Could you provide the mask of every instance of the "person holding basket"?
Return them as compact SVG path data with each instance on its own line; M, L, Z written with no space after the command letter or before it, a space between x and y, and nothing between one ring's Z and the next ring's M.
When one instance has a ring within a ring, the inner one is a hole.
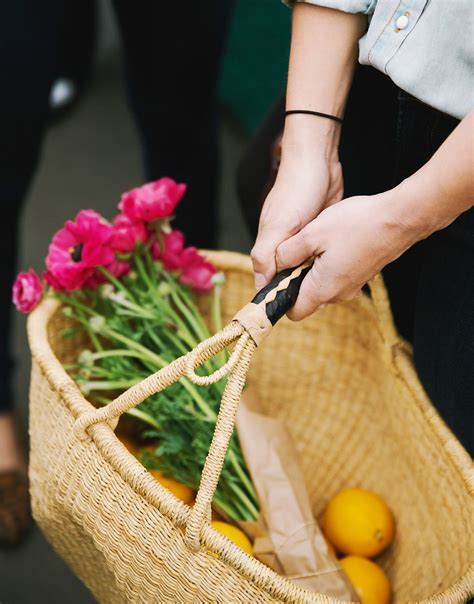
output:
M328 304L353 299L382 268L391 297L394 315L401 333L413 342L415 366L426 391L445 420L468 450L473 451L472 393L474 389L474 140L474 51L471 37L474 6L467 0L455 4L414 0L405 4L392 0L305 0L293 3L293 24L281 161L276 181L264 204L252 256L257 288L265 286L277 271L300 264L310 256L316 260L302 284L298 300L287 316L298 321ZM357 56L361 63L372 67L356 67Z

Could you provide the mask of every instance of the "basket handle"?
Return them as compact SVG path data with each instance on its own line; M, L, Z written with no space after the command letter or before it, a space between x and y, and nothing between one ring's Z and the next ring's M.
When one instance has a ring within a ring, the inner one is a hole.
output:
M277 274L270 283L258 292L252 302L243 307L233 318L241 323L257 345L271 330L273 326L295 303L302 281L310 269L313 263L312 257L298 267L287 269ZM380 332L387 348L390 349L401 341L394 323L387 291L381 273L378 273L368 284L371 295L371 302L378 320Z
M389 298L382 274L378 273L368 284L370 291L372 304L379 324L379 329L385 345L390 351L396 346L400 344L402 340L397 330L393 317Z
M202 473L195 503L188 517L185 532L185 540L191 551L199 551L202 531L211 518L211 504L216 490L235 425L236 414L252 356L261 339L269 332L274 324L289 310L296 300L301 283L312 265L310 260L298 267L277 274L272 282L258 292L252 301L237 313L231 323L218 333L199 344L196 348L127 390L105 407L82 414L77 419L74 426L75 433L81 438L87 438L87 429L95 423L112 422L150 396L164 389L184 377L199 385L207 385L229 376L224 390L212 440ZM399 339L392 320L388 298L382 279L379 274L370 285L374 307L380 321L385 342L391 345ZM235 347L227 362L220 368L210 375L200 376L195 373L196 368L234 342Z
M238 360L242 346L237 346L225 365L211 375L205 377L196 375L193 368L203 363L240 338L245 333L243 328L238 322L232 322L216 334L201 343L193 350L172 362L167 366L154 373L128 389L106 406L81 414L74 423L74 432L81 439L87 438L87 430L92 425L105 422L112 424L123 414L137 406L149 397L163 390L190 373L196 381L202 380L206 383L220 379L232 370Z
M278 320L289 310L296 300L302 281L312 265L312 261L307 261L301 266L278 273L271 283L257 293L252 302L239 311L233 318L245 329L238 344L242 344L229 376L222 399L213 437L202 473L200 485L195 502L187 521L185 533L185 539L188 546L192 551L198 551L200 547L200 538L204 525L211 520L211 505L223 467L226 454L235 425L236 414L252 355L261 340ZM392 318L388 296L384 285L382 276L378 274L369 285L374 309L380 324L380 330L386 346L389 350L400 340ZM198 383L189 372L187 374L194 383ZM238 352L236 345L234 353Z

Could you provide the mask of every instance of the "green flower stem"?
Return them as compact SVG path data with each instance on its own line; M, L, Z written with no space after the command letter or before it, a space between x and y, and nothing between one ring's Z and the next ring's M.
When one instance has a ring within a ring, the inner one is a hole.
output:
M89 324L84 315L85 312L93 316L101 316L98 312L80 302L73 296L67 297L58 292L55 294L66 306L75 307L79 313L74 318L84 326L86 332L97 350L102 351L103 347L96 335L91 329Z
M222 323L221 302L221 285L215 285L211 303L211 317L213 325L215 332L220 331L223 327ZM216 355L219 366L224 365L227 359L227 355L225 350L223 350Z
M79 301L76 296L73 295L69 297L62 295L58 294L58 297L62 300L64 304L69 305L67 306L73 305L84 312L93 316L100 316L100 313L95 310L89 306Z
M163 336L167 338L177 349L182 355L187 354L190 350L191 349L185 347L175 335L169 330L165 329L163 332Z
M259 514L259 511L255 504L250 499L241 488L234 483L231 483L230 487L237 496L248 511L251 514L252 518L257 518Z
M164 344L156 333L153 329L152 326L147 323L145 329L146 327L146 332L150 338L158 348L158 349L162 350L166 349ZM166 334L166 330L164 330L164 334Z
M210 333L197 308L191 300L191 298L183 295L180 297L183 292L183 290L179 288L172 289L171 296L178 308L187 319L192 327L194 332L201 341L210 337ZM212 358L205 362L204 365L210 373L224 364L226 359L225 352L222 352L215 356L219 359L217 367L213 367ZM165 277L172 287L175 285L170 275L164 272ZM195 344L190 347L196 347L197 341Z
M230 462L234 468L237 474L246 488L249 494L253 500L257 501L258 497L253 485L249 477L243 468L234 450L230 448L228 453Z
M162 309L165 314L169 315L176 325L178 329L178 334L188 345L191 350L198 344L198 342L191 333L188 328L177 313L174 310L163 298L155 298L158 305Z
M102 351L103 347L98 337L93 331L84 315L84 313L79 307L78 312L78 317L76 317L84 326L87 333L91 341L97 350Z
M134 351L129 350L125 349L108 349L108 350L92 353L92 359L95 360L111 357L126 357L143 358L141 355Z
M105 369L101 367L97 367L93 366L94 367L86 368L87 369L88 369L87 375L87 379L91 380L90 379L91 377L98 378L104 378L109 379L111 378L110 373ZM82 375L84 373L79 372L79 375ZM81 369L83 369L82 366Z
M255 513L256 508L251 504L250 509L247 504L244 502L237 496L233 493L231 493L230 496L232 499L233 505L237 508L238 512L238 517L243 520L256 520L258 517L258 513L259 512ZM233 491L233 489L230 490Z
M140 352L156 364L158 368L162 368L166 366L167 362L159 356L140 344L112 330L105 328L104 332L108 335L124 343ZM181 378L180 381L185 388L194 399L200 410L204 413L208 420L215 422L217 417L216 413L212 409L205 400L199 393L193 384L186 378ZM256 495L251 483L241 466L235 454L231 449L229 453L229 458L233 466L252 496L256 498Z
M197 306L194 302L190 293L188 289L181 288L177 290L179 295L181 295L183 300L192 311L202 330L206 338L211 336L209 329L200 312Z
M153 427L157 430L161 430L161 425L150 415L137 408L133 408L127 411L128 414L135 417L145 423Z
M122 282L113 275L109 270L102 266L97 267L97 269L111 284L113 284L118 291L122 291L125 295L133 300L134 297L130 290L125 287Z
M128 351L127 355L120 356L135 356L135 358L148 359L158 366L158 368L162 368L167 365L167 362L159 356L140 344L121 334L105 327L104 334L122 342L131 348L134 348L137 352ZM216 413L210 407L191 382L184 377L180 381L195 401L199 408L205 415L207 419L214 422L217 417ZM229 460L251 495L256 499L256 495L251 483L236 456L234 451L230 448L229 455ZM96 334L91 331L86 320L83 323L94 338L96 338ZM97 383L91 381L90 386ZM134 385L131 383L124 388ZM112 354L103 356L114 356ZM104 386L99 389L105 389Z
M145 309L137 304L133 303L126 299L122 299L118 296L111 298L111 301L117 304L134 312L136 316L144 319L153 320L157 318L154 313Z
M117 380L99 381L95 381L83 382L81 385L81 389L85 389L89 391L102 390L111 390L126 389L140 382L140 379L135 378L127 380Z
M153 417L139 409L135 408L131 408L126 413L131 416L135 417L141 421L151 426L157 430L161 430L161 426ZM105 406L111 403L113 401L99 395L94 395L94 400Z
M172 309L171 305L167 304L162 296L153 296L152 299L158 302L158 306L161 307L166 306L167 314L171 315L180 329L180 334L185 341L193 348L197 344L187 327L183 321L176 312ZM155 290L156 288L146 270L142 260L138 257L136 257L137 269L142 278L151 290ZM171 285L171 295L173 295L177 284L172 279L168 279L168 281ZM149 260L150 268L153 266L153 261L149 252L147 249L145 256ZM166 272L162 274L168 276ZM155 271L150 270L150 273Z
M158 369L160 369L168 365L168 364L165 360L142 345L119 333L108 328L104 328L102 331L104 335L120 341L132 348L143 353L143 355L156 364ZM198 406L205 415L208 421L215 421L217 417L215 413L204 399L199 393L195 387L187 378L184 377L179 380L180 382L193 398Z
M239 510L236 510L235 507L231 507L234 503L224 503L224 500L218 496L214 496L213 503L229 518L237 518L238 516Z
M196 313L191 312L191 311L182 300L179 291L176 287L172 287L175 285L172 277L168 273L164 271L163 274L168 282L171 286L171 297L179 310L187 320L199 340L203 340L210 336L210 334L204 323L198 318Z
M134 262L138 273L141 277L144 282L148 287L149 290L154 290L155 287L148 274L141 259L138 255L134 255Z
M241 503L235 501L234 504L239 509L237 511L246 519L252 519L258 517L258 510L254 504L244 492L236 485L232 483L231 488L234 495L239 498ZM134 408L126 412L160 431L161 428L159 424L153 417L137 408ZM90 385L90 390L103 390L112 389L122 382L119 381L101 383L93 382L86 383L86 386ZM227 514L231 517L236 517L220 497L216 496L215 499L216 504ZM99 403L108 404L112 401L98 395L94 397ZM236 459L233 450L230 451L237 463L239 477L243 471ZM129 380L129 385L132 385L133 380ZM250 513L251 516L247 518L244 517Z

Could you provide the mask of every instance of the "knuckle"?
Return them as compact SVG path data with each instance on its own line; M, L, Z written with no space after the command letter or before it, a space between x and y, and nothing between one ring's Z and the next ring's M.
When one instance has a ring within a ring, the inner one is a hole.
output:
M282 244L276 249L276 257L277 265L280 266L286 266L288 257L287 250L287 246Z
M314 235L311 230L312 229L307 228L300 231L299 235L300 237L301 243L304 248L308 248L312 247L314 240Z
M300 314L296 312L292 311L291 311L287 313L287 315L290 321L294 322L298 322L304 318L305 317L300 316Z
M259 263L262 260L263 256L260 247L256 246L254 246L251 251L250 254L252 261Z

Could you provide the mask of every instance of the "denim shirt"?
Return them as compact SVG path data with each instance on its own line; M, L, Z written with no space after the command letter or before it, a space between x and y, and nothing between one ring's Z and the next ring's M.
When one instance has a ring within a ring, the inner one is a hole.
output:
M363 13L369 15L369 28L359 42L359 63L372 66L389 76L395 84L421 101L460 120L474 107L474 0L294 0L354 13Z

